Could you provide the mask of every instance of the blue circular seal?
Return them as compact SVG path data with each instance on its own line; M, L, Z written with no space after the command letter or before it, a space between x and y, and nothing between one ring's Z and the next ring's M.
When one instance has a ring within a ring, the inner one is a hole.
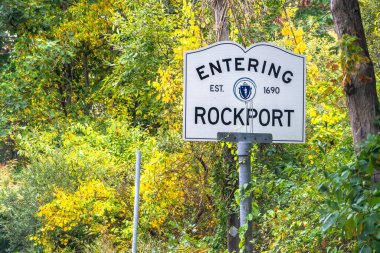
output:
M236 97L237 98L242 101L245 102L251 101L254 97L256 93L256 85L254 81L249 78L244 77L237 80L234 85L233 91Z

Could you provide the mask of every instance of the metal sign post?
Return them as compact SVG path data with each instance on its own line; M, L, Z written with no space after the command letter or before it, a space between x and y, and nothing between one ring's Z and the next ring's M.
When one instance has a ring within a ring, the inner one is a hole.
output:
M230 142L237 142L238 149L239 171L239 179L240 201L240 227L247 226L247 229L244 236L244 245L246 253L253 253L253 246L250 241L253 239L252 222L247 219L248 215L252 212L252 198L250 193L247 197L244 191L244 186L250 183L251 177L250 151L252 143L272 143L272 134L265 134L243 133L222 133L217 133L218 140Z
M132 253L136 253L137 251L137 240L138 220L139 200L140 176L140 172L141 156L141 151L137 151L136 156L136 174L135 189L134 208L134 218L133 222L134 222L133 232L132 249Z

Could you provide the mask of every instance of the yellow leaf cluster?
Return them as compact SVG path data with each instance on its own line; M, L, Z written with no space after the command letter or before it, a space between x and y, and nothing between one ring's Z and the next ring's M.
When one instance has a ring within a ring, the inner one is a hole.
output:
M29 238L36 243L44 247L48 252L57 251L67 245L75 236L76 231L85 229L87 233L96 234L102 234L112 223L112 219L108 218L107 214L116 212L118 208L115 204L116 191L107 186L100 180L92 180L82 184L77 191L70 193L58 188L54 194L54 199L50 202L40 207L37 216L41 218L43 225L36 235Z
M319 140L339 139L343 137L344 131L337 131L337 126L340 126L342 121L343 123L347 117L347 113L343 112L339 109L324 103L320 103L317 107L309 108L307 112L310 119L311 124L314 129L318 130L310 137L308 142L311 144ZM329 89L329 87L320 87L318 92L322 93L326 93Z
M310 77L314 80L318 77L319 73L318 67L314 64L311 64L308 68L308 73Z
M170 220L180 220L186 210L185 208L187 203L186 198L187 186L189 190L196 181L187 157L184 153L180 153L168 154L154 149L153 155L150 160L149 163L144 166L144 171L141 177L141 194L143 203L141 208L146 215L142 217L142 222L147 224L158 232L160 232L161 228Z
M53 29L55 38L68 42L73 43L77 46L86 44L90 47L95 47L102 44L104 35L109 33L110 26L112 28L112 19L114 16L115 8L120 3L115 0L109 0L97 1L92 3L85 0L74 2L67 10L68 14L63 22Z
M283 23L283 27L282 28L281 33L284 37L284 43L286 47L290 49L299 54L303 54L305 52L306 48L306 44L304 41L304 32L302 28L301 27L297 28L296 28L289 19L287 21ZM289 12L286 13L289 15Z

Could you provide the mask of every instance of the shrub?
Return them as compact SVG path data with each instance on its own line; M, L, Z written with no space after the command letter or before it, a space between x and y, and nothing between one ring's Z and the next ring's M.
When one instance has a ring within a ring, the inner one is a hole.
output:
M322 224L322 231L327 234L334 230L340 231L342 237L351 242L355 247L355 251L363 253L380 252L380 182L375 183L372 178L373 172L380 169L380 135L369 136L366 142L362 145L361 150L354 162L341 166L337 172L328 174L326 182L320 186L321 191L325 192L327 199L324 208L324 214L321 220Z

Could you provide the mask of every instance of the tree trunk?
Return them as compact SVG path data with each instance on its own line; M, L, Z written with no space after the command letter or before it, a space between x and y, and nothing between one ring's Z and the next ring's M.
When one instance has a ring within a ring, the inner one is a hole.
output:
M65 84L66 98L65 103L66 101L66 106L67 106L71 105L72 101L72 85L73 77L72 68L71 64L67 63L65 63Z
M89 101L86 101L89 96L90 92L90 81L89 74L88 61L88 57L89 51L88 53L88 48L87 45L83 56L83 66L84 84L84 98L83 96L84 102L84 106L85 104L84 111L85 115L89 115L90 113L91 105Z
M227 176L225 181L223 181L223 191L224 197L222 198L226 200L226 206L227 204L226 210L228 210L227 225L227 244L228 252L234 252L239 253L239 237L238 230L240 226L239 214L239 210L234 210L233 206L234 198L234 193L238 186L238 180ZM229 175L237 171L236 165L236 161L234 159L234 155L231 154L231 150L226 144L223 148L223 160L225 163L224 169L227 171L225 175Z
M227 17L228 5L228 0L215 0L214 4L215 18L217 41L228 41L229 39L229 26Z
M237 179L233 182L226 182L224 188L225 186L224 194L226 195L226 199L228 200L226 204L229 211L227 221L227 244L228 252L239 252L239 236L238 232L239 226L239 213L234 211L231 207L233 203L234 199L234 189L237 189L238 185ZM214 11L215 17L216 35L217 41L229 41L229 26L227 16L227 12L229 7L228 0L214 0ZM231 150L225 146L223 149L223 155L224 159L228 164L225 165L232 174L232 170L237 170L236 163L233 158L231 154Z
M344 88L346 95L346 100L349 112L351 128L353 136L355 150L356 154L359 150L359 144L365 140L369 134L378 134L379 130L379 126L375 124L376 117L379 116L379 103L376 90L376 82L373 64L370 58L369 54L362 22L358 0L331 0L331 9L334 21L335 31L340 39L345 35L355 36L358 39L354 42L361 48L361 56L366 57L368 61L358 63L355 68L347 73L349 77L345 79ZM375 172L374 177L375 181L379 181L377 177Z
M65 115L66 118L68 115L66 105L66 100L64 91L62 86L63 86L62 82L58 82L58 89L60 96L60 105Z

